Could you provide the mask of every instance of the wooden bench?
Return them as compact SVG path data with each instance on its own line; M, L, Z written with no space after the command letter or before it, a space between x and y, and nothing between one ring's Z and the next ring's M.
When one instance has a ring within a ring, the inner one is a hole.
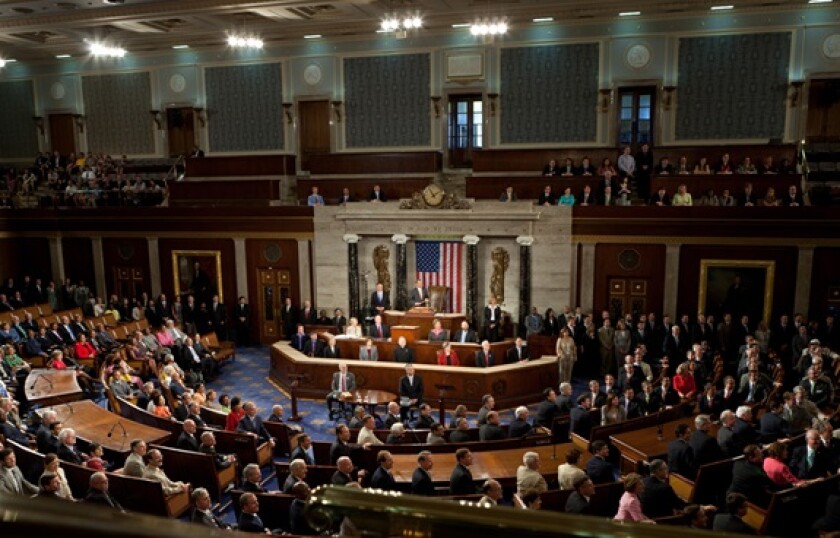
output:
M226 425L227 416L224 412L205 407L201 407L200 412L200 416L208 426L224 429Z
M258 515L268 529L275 529L279 528L290 531L289 516L289 509L295 497L293 495L279 494L266 494L258 493L259 508ZM235 489L231 491L231 496L232 504L237 521L241 513L239 501L243 491Z
M268 421L264 421L263 424L271 436L275 438L276 443L274 453L275 456L282 457L286 457L290 455L292 450L297 447L297 436L304 432L303 430L294 429L287 424Z
M829 478L801 487L795 487L773 493L766 511L748 502L747 515L743 518L746 523L757 530L759 534L764 534L778 536L801 536L807 533L807 529L813 521L824 515L827 496L837 492L840 481L840 475L835 475Z
M238 471L236 462L225 469L216 469L212 455L158 445L151 446L160 450L163 455L168 470L167 475L173 480L191 483L194 489L198 487L205 487L217 503L221 498L223 492L228 485L237 482Z
M590 504L592 511L591 515L607 517L614 517L617 511L620 499L624 492L624 485L621 481L607 484L600 484L595 486L595 492L590 500ZM542 510L548 510L564 512L567 500L574 490L567 490L551 489L540 494L542 501Z
M339 469L335 466L329 465L308 465L305 481L312 489L319 486L331 484L332 475ZM290 462L274 462L274 468L278 484L278 488L282 490L283 485L290 473L289 468Z
M219 341L215 332L211 332L201 337L201 343L209 350L213 352L213 357L216 362L222 363L228 360L232 360L235 361L236 355L235 343L231 341Z
M209 430L214 433L216 440L216 447L218 452L223 453L236 454L239 464L243 469L247 464L256 463L261 467L269 464L272 460L272 447L267 441L258 445L258 437L247 433L231 432L220 430Z
M171 433L170 439L174 442L183 430L182 424L178 422L160 417L138 407L134 404L122 398L114 397L119 407L119 414L128 419L143 424L168 431Z

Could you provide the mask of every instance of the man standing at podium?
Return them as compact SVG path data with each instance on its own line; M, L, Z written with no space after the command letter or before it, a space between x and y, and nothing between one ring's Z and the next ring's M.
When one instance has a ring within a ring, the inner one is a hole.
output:
M429 293L427 288L423 287L422 280L417 279L415 287L411 290L410 299L411 304L416 307L424 306L428 306L430 301Z
M374 315L381 315L386 310L391 309L389 294L384 288L382 283L377 283L376 288L371 297L371 310Z

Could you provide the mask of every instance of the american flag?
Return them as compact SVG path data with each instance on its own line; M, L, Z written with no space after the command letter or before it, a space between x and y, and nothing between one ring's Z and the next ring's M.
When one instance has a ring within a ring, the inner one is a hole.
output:
M428 241L416 241L416 279L422 281L424 287L437 286L447 286L451 289L450 308L451 312L462 312L462 280L462 242Z

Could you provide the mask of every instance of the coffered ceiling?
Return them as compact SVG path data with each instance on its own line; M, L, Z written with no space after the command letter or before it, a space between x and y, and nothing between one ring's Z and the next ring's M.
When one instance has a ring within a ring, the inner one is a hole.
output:
M76 0L0 0L0 58L14 58L20 61L48 61L60 54L79 56L87 54L85 40L104 41L110 45L120 46L132 53L163 52L176 45L188 45L192 48L224 48L227 33L233 32L259 35L268 47L300 41L306 34L321 34L324 39L373 36L383 17L391 13L416 13L423 18L423 32L454 32L452 24L473 22L478 19L504 16L512 29L533 24L532 18L553 17L556 24L577 24L616 20L620 11L641 11L640 19L710 16L711 5L733 4L736 8L726 14L773 13L806 9L830 9L831 4L808 6L808 0L646 0L501 0L308 0Z

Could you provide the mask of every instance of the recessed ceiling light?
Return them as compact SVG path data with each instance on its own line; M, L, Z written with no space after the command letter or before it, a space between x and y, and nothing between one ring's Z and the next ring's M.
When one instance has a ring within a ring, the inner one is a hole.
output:
M189 47L189 45L176 45L172 46L172 49L188 49Z
M303 35L304 39L318 39L322 37L322 35L320 34L309 34L307 35Z
M627 12L620 12L619 15L620 17L635 16L641 15L641 11L629 11Z
M451 27L456 29L461 28L469 28L473 25L470 23L459 23L455 24L452 24Z
M532 22L536 23L549 22L553 22L555 18L551 17L537 17L539 18L534 18L533 17Z
M11 59L5 59L5 63L13 63L17 62L17 60L13 58L9 58Z
M67 59L73 57L69 54L61 54L54 56L58 59Z
M717 6L713 6L709 9L712 11L719 11L730 10L734 9L734 5L719 5Z
M834 1L832 0L809 0L808 4L815 4L830 3Z

